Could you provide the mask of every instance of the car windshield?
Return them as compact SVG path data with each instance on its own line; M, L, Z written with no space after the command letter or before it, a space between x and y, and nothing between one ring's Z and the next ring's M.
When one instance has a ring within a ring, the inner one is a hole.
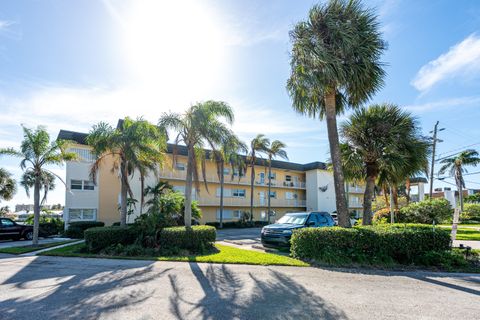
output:
M277 223L286 224L304 224L308 216L308 214L303 214L305 215L286 215L281 218L277 221Z

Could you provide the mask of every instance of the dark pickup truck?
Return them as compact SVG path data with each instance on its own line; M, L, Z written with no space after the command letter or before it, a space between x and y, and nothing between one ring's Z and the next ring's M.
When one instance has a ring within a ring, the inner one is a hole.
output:
M0 239L7 239L18 240L22 239L28 240L32 240L33 236L33 226L19 224L12 220L8 218L0 218Z

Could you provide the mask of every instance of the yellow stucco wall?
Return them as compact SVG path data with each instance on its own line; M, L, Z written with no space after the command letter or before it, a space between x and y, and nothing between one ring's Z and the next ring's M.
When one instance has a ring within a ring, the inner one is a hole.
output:
M98 220L103 222L107 225L111 225L112 223L120 221L120 214L118 208L118 196L120 192L120 181L117 174L111 170L113 165L114 157L107 157L101 163L98 176L99 198L99 204L97 216Z

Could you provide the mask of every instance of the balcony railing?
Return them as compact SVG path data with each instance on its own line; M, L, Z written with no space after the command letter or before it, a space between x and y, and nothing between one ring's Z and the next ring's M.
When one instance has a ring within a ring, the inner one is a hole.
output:
M186 170L160 170L159 177L164 179L181 180L186 180ZM271 180L271 187L290 188L296 188L305 189L305 182L297 182L285 181L283 182L275 180ZM224 179L224 183L227 184L246 185L250 185L250 179L244 176L244 177L239 178L235 176L232 180L230 175L225 175ZM207 182L220 183L220 179L216 174L212 175L210 174L205 176ZM256 179L255 184L257 186L268 186L268 180L262 181ZM202 180L203 180L203 177L198 177Z
M353 187L349 186L348 188L348 192L351 193L364 193L365 189L364 187L357 186Z
M271 207L306 207L306 201L304 200L294 199L290 200L284 199L271 199ZM224 198L223 202L224 206L245 207L250 207L250 198ZM198 204L201 206L220 206L220 198L207 198L197 197ZM254 207L266 207L268 204L267 199L254 199Z

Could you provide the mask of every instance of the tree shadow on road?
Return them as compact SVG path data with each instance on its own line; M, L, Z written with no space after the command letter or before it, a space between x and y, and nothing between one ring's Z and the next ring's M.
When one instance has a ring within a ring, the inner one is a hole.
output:
M188 288L180 287L175 276L169 275L173 293L170 298L170 311L175 314L177 318L182 319L188 318L203 319L289 319L295 318L304 319L347 319L346 315L342 311L280 272L269 269L267 277L261 279L249 272L249 281L243 281L224 265L219 266L209 265L204 272L197 263L190 263L191 269L203 291L204 297L197 302L188 301Z
M95 263L93 259L86 263L80 258L73 258L65 262L67 258L58 258L63 260L60 268L56 266L58 261L51 257L35 257L30 263L12 276L1 283L1 287L12 292L9 299L0 302L0 319L28 319L32 318L53 319L97 319L101 316L122 307L133 306L144 301L154 294L154 290L138 289L138 285L162 276L171 269L165 269L160 272L155 272L151 261L135 261L127 264L123 263L116 263L113 259L105 268L105 264ZM27 297L23 294L26 290L30 291ZM35 295L36 289L42 291Z

